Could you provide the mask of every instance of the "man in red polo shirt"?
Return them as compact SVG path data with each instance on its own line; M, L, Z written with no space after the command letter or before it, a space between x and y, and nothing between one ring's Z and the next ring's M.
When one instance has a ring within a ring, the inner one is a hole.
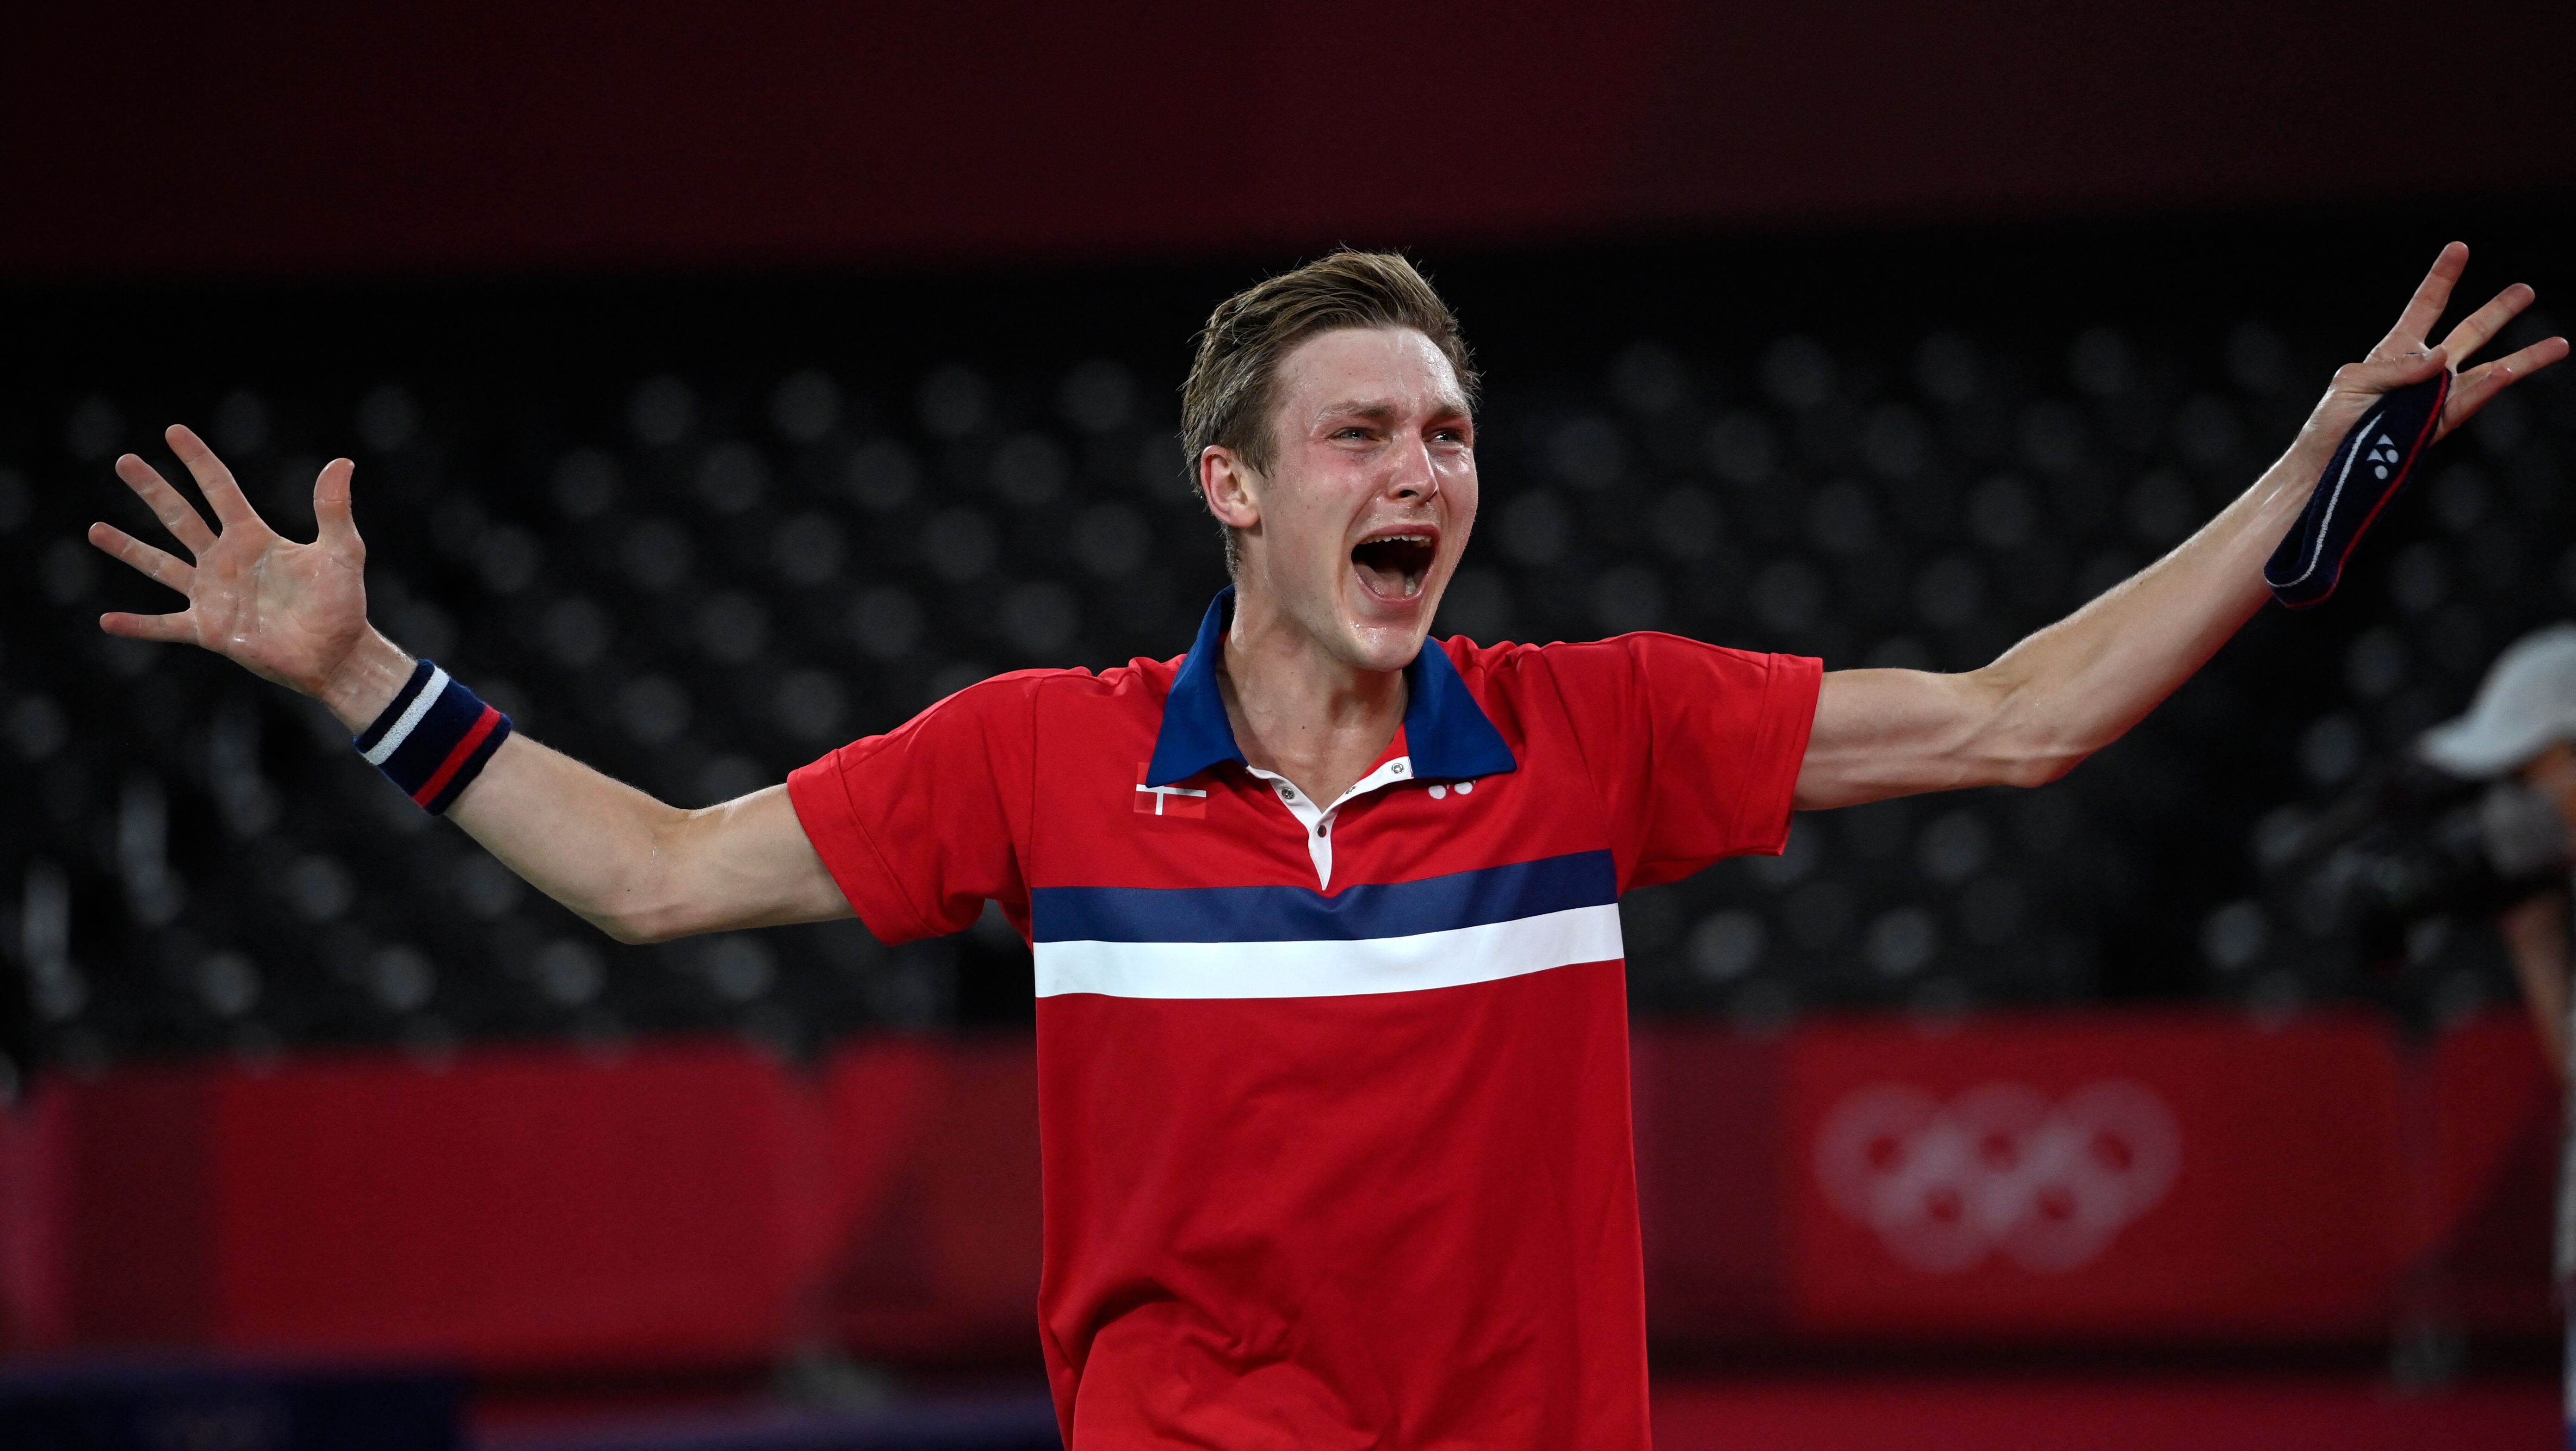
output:
M2345 368L2285 457L2188 543L2122 586L1971 674L1849 671L1650 634L1542 647L1425 640L1477 513L1473 373L1454 318L1401 258L1346 252L1258 285L1216 310L1184 393L1184 433L1235 576L1181 659L995 677L734 803L680 812L531 742L428 662L415 662L367 626L346 460L322 471L314 546L277 540L193 434L170 435L219 517L220 533L137 458L118 465L196 560L193 565L98 525L93 540L191 598L179 615L104 617L111 633L202 643L330 704L368 758L542 889L626 941L856 914L889 942L962 929L997 900L1035 951L1046 1203L1040 1330L1067 1439L1077 1447L1609 1447L1647 1443L1646 1371L1617 896L1739 853L1780 851L1792 811L1972 785L2046 783L2119 736L2203 662L2265 599L2261 568L2344 434L2375 398L2471 354L2531 298L2516 287L2425 348L2466 252L2452 247L2371 359ZM2441 426L2454 427L2508 382L2565 355L2556 339L2457 376Z

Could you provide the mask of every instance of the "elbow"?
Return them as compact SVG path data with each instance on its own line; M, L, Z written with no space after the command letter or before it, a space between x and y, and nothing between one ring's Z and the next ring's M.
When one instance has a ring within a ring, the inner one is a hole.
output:
M2004 784L2027 789L2052 784L2070 773L2087 757L2082 753L2069 753L2016 763L2005 775Z
M1979 783L2033 788L2061 780L2108 742L2079 721L2065 719L2062 713L2035 709L2025 684L2000 675L1996 666L1969 676L1987 688L1986 700L1961 754L1978 762Z
M667 819L656 823L646 850L604 888L601 901L576 910L616 941L628 946L655 945L707 929L681 884L686 874L675 865L675 858L683 857L689 840L681 831L699 813L665 811Z
M592 923L619 944L629 946L653 945L667 940L674 935L657 931L647 920L637 917L618 915L614 916L590 916Z
M629 946L657 945L690 935L701 929L669 906L644 906L620 911L583 914L596 926L618 943Z
M581 911L581 915L619 943L632 946L660 944L704 929L683 899L674 894L631 883L606 903Z
M2026 789L2049 785L2065 777L2093 753L2088 749L2056 748L2020 753L2002 763L1995 773L1996 783Z

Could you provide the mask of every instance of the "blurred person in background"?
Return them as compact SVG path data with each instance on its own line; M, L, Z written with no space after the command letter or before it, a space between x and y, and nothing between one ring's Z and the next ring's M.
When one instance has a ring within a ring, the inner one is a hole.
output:
M2416 748L2425 761L2462 780L2500 782L2515 779L2556 810L2556 822L2527 823L2510 812L2484 811L2488 855L2508 870L2520 861L2555 861L2564 869L2576 831L2576 623L2560 623L2532 632L2503 651L2491 666L2466 714L2425 731ZM2563 884L2500 912L2496 920L2545 1051L2564 1086L2571 1078L2570 893ZM2553 1261L2563 1303L2576 1315L2568 1290L2576 1275L2576 1135L2563 1131ZM2571 1318L2567 1348L2571 1444L2576 1444L2576 1318Z
M189 599L177 614L103 616L110 634L200 644L328 705L370 761L546 893L626 942L852 915L889 942L966 929L993 899L1034 947L1044 1150L1042 1344L1071 1445L1645 1446L1648 1390L1617 897L1737 854L1781 851L1792 813L1927 791L2051 782L2124 734L2205 662L2269 598L2262 569L2347 433L2382 395L2456 371L2436 433L2456 429L2505 386L2565 356L2562 338L2462 368L2533 296L2514 286L2430 342L2468 253L2453 243L2369 357L2342 368L2289 449L2211 523L2145 570L1976 671L1848 670L1651 634L1545 647L1425 641L1477 516L1475 375L1455 317L1404 258L1345 252L1256 285L1215 310L1183 392L1184 440L1234 578L1181 658L995 677L732 803L679 811L511 731L507 718L370 626L347 459L321 470L313 545L270 532L215 454L183 427L167 435L216 515L214 525L139 457L116 463L190 559L96 524L95 544Z
M2576 832L2576 623L2561 623L2531 632L2506 649L2493 662L2466 714L2425 731L2415 749L2426 762L2463 781L2496 782L2514 778L2556 809L2560 834L2547 840L2526 840L2534 834L2522 822L2503 822L2488 810L2484 843L2490 858L2545 856L2564 864L2567 842ZM2562 1079L2570 1074L2569 897L2564 887L2534 896L2500 913L2496 919L2544 1048Z

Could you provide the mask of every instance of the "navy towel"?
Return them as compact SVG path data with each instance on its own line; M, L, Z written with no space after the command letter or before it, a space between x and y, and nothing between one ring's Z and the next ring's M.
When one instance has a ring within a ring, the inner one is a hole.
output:
M2321 603L2334 592L2347 559L2365 531L2398 492L2437 433L2451 378L2447 369L2427 381L2385 394L2343 439L2297 521L2267 562L2263 577L2284 606L2302 608Z

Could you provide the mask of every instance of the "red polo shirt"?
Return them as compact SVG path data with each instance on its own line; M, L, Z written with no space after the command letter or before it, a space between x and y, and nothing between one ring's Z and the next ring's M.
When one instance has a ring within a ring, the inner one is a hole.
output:
M1187 657L1105 670L1019 671L959 692L893 732L847 745L789 778L800 821L863 921L889 943L964 929L993 898L1034 945L1044 1170L1043 1348L1071 1447L1643 1447L1649 1436L1618 895L1742 853L1780 851L1819 688L1820 663L1642 633L1584 645L1429 645L1411 668L1404 728L1370 776L1330 804L1243 764L1214 677L1231 601L1220 595Z

